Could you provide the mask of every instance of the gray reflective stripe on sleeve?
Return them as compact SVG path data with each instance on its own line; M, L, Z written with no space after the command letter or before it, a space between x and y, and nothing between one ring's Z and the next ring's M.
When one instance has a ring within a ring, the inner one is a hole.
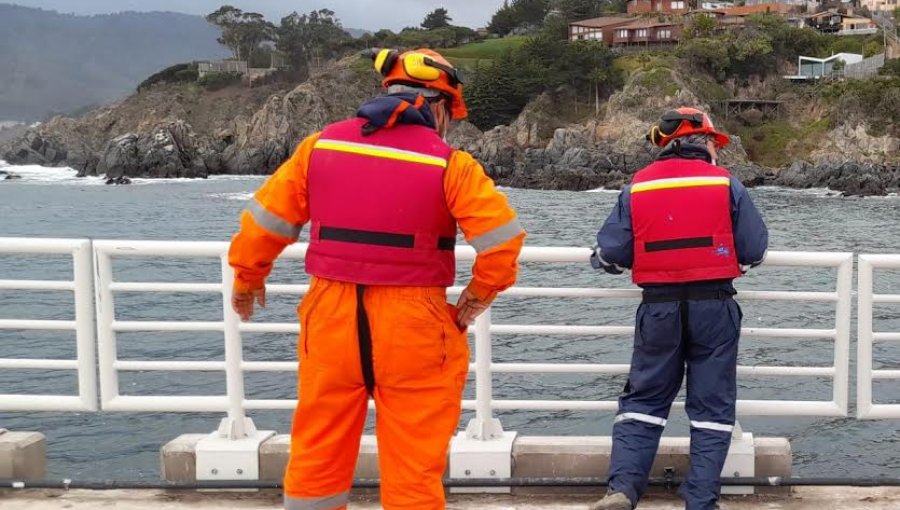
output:
M502 244L520 234L524 230L516 217L507 223L475 238L468 240L468 244L474 248L479 253Z
M691 420L690 423L691 427L698 429L702 429L718 431L731 433L734 429L734 425L723 424L714 422L696 421Z
M297 239L303 226L293 225L267 210L254 198L249 203L246 210L249 211L256 223L263 228L283 237L293 239Z
M617 423L630 420L641 422L664 427L668 423L666 419L657 417L650 415L641 413L629 412L618 414L613 422Z
M302 498L292 497L285 495L284 500L284 510L333 510L341 507L347 505L349 498L349 492L346 491L335 495L323 497L306 497Z
M614 270L624 272L624 268L623 268L617 264L608 262L603 258L601 249L598 247L594 250L597 257L602 264L607 267L612 267Z

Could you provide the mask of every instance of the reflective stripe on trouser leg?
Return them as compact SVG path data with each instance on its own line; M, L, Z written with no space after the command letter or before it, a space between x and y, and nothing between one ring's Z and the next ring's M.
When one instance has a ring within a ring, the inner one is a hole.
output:
M285 496L284 501L284 510L333 510L347 506L349 499L349 490L332 496L315 498L298 498Z
M684 371L684 359L682 321L679 303L653 303L640 305L637 312L634 348L631 369L625 391L619 402L619 411L613 430L613 445L610 468L610 489L624 493L635 505L646 490L649 475L672 402L680 389Z
M446 468L449 443L459 424L462 393L468 368L469 354L466 335L453 323L443 289L394 289L382 287L368 287L366 304L372 326L374 363L377 381L374 392L381 486L381 505L386 510L444 510L446 506L442 478Z
M299 398L292 425L290 458L284 475L285 505L318 504L315 508L344 509L343 505L330 506L338 496L350 490L358 457L359 446L367 412L367 395L360 371L356 317L356 285L315 278L299 310L301 329L298 345L299 367Z
M685 500L687 510L713 510L720 495L720 478L730 445L735 419L737 357L741 317L739 305L732 300L691 301L689 318L691 335L687 349L687 391L686 410L691 422L691 457L690 468L686 481L678 491Z

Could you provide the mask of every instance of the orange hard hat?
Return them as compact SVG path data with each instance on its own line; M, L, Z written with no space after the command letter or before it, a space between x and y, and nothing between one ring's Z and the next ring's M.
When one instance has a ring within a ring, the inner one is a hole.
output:
M392 85L404 85L416 88L423 88L428 89L447 97L450 101L450 107L451 115L454 120L462 120L468 116L467 108L464 101L462 82L459 71L455 68L443 57L435 51L427 49L414 50L401 53L395 50L383 49L372 54L376 70L384 76L383 85L386 89Z
M716 148L722 148L730 143L730 137L722 132L716 130L711 120L707 114L699 109L688 107L682 107L665 113L661 118L660 122L651 127L650 133L647 135L647 139L659 147L664 147L674 139L694 135L708 135L712 137Z

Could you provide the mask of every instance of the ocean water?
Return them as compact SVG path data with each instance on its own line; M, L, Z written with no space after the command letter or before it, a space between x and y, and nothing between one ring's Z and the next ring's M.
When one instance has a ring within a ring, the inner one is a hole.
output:
M100 178L78 179L73 170L0 166L23 176L22 180L0 181L0 236L227 241L236 229L239 212L263 179L252 177L219 177L206 180L137 181L131 186L105 186ZM158 447L179 434L212 432L221 416L213 413L0 413L0 428L40 431L47 435L50 477L148 479L158 477ZM900 253L900 200L896 198L843 198L828 190L790 190L763 188L751 191L770 227L772 250L836 251L864 253ZM900 429L896 421L859 421L853 418L750 417L741 420L742 427L760 436L788 436L795 451L795 472L804 476L894 476L900 466ZM529 233L529 246L588 246L615 201L615 191L581 192L505 190ZM630 337L499 335L494 338L494 359L507 362L627 363L630 357ZM500 297L493 318L500 324L551 324L614 325L632 324L636 303L627 301ZM494 377L496 399L614 399L621 391L625 377L585 374L499 374ZM209 333L119 333L120 359L221 360L223 355L221 335ZM122 320L220 320L222 300L210 295L116 294L117 317ZM534 435L609 435L613 415L599 412L507 412L498 413L506 429ZM833 355L830 341L746 338L741 345L740 364L829 366ZM225 376L218 373L155 373L122 373L119 390L124 394L222 394ZM833 307L826 304L744 302L745 326L833 328ZM141 259L116 262L115 278L125 281L217 281L217 263L172 259ZM814 377L741 377L739 395L745 399L829 399L832 381ZM0 331L0 358L65 358L75 355L72 333ZM831 291L834 271L809 268L761 268L739 282L739 289ZM0 319L20 318L71 319L70 293L0 291ZM627 287L628 279L599 274L581 265L523 264L521 285ZM0 373L0 393L72 392L76 381L69 372L5 370ZM64 257L0 256L0 278L52 279L72 276ZM253 361L294 359L294 335L257 334L244 336L245 358ZM297 391L293 373L252 373L245 380L250 398L289 398ZM295 321L296 298L275 295L261 319ZM259 428L289 432L289 411L250 412ZM876 329L900 332L900 307L876 307ZM272 282L305 282L300 263L286 260L276 265ZM876 368L900 368L900 345L876 345ZM900 402L900 383L883 380L874 387L877 401ZM875 291L900 293L900 273L879 272ZM688 425L682 412L673 412L667 435L687 435ZM851 377L851 413L855 396L855 377ZM850 359L855 367L855 337ZM469 268L460 267L462 282Z

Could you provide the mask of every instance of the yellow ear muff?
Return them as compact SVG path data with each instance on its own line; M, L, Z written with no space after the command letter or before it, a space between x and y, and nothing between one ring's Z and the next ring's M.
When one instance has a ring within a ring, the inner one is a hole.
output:
M374 66L375 70L384 76L387 76L391 71L396 63L399 54L396 50L386 49L382 49L377 55L374 60Z
M426 63L427 55L420 53L411 53L403 57L404 69L407 75L413 78L424 81L434 81L440 78L440 69L432 66Z
M658 125L653 125L650 130L648 137L649 141L655 145L659 145L661 141L662 135Z

